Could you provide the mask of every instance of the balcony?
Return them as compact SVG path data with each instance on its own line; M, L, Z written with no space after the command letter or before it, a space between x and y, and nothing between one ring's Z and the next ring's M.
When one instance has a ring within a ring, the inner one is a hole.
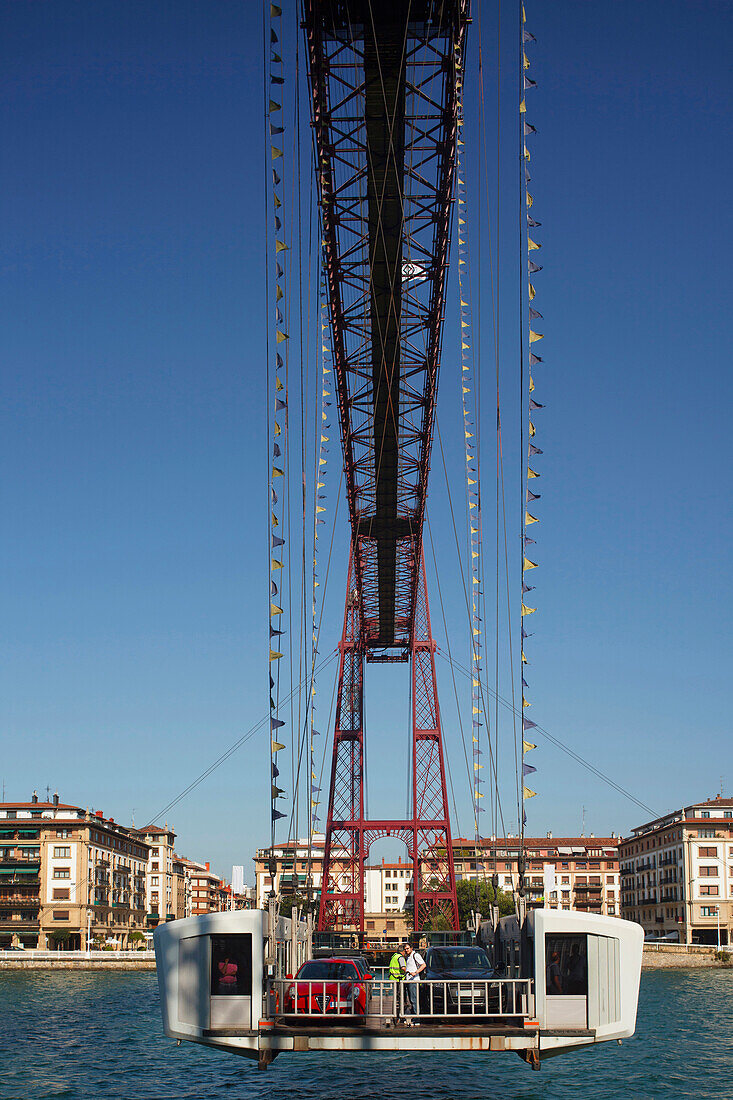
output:
M40 906L40 901L39 897L35 897L23 895L0 895L0 908L27 909L39 910Z

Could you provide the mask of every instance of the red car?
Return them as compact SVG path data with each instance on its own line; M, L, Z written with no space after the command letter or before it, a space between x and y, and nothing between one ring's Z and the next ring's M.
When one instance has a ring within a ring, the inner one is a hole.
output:
M367 988L365 981L371 980L371 974L362 972L353 960L335 958L308 961L301 965L291 984L285 988L283 1003L283 1014L311 1015L336 1014L365 1016L367 1009Z

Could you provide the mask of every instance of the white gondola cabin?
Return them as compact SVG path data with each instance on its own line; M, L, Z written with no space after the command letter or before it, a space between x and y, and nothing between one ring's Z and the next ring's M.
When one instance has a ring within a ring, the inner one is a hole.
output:
M418 1029L410 1026L401 984L368 974L343 992L344 983L335 983L340 995L334 1000L332 983L310 980L307 1011L294 993L293 975L308 953L307 926L282 918L271 926L268 913L260 910L212 914L160 925L155 933L155 948L165 1033L172 1038L197 1042L253 1058L264 1068L278 1053L313 1051L473 1050L492 1051L513 1050L538 1069L540 1060L572 1049L632 1036L635 1028L643 939L641 927L619 919L543 908L529 913L512 963L506 966L507 943L497 946L497 976L487 982L461 982L458 1014L440 1015L431 1009L435 987L451 983L421 983Z

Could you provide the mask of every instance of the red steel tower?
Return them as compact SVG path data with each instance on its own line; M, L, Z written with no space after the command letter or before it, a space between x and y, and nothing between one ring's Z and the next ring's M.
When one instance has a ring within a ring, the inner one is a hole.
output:
M304 12L333 357L351 534L351 553L343 632L319 928L363 928L365 863L371 842L382 836L400 837L406 844L414 867L414 928L421 929L439 915L457 927L457 907L439 710L422 541L442 335L457 133L457 95L469 0L409 0L305 0ZM363 701L365 662L410 662L412 710L412 813L407 820L366 821L364 809L364 746Z

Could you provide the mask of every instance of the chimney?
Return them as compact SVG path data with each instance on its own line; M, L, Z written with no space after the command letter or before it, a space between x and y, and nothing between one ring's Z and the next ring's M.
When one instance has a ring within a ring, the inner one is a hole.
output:
M552 835L553 837L552 831L547 831L546 835L547 839L552 839Z
M31 802L34 804L38 803L38 795L36 790L34 790L32 796Z
M594 838L594 834L592 831L590 834L590 838Z
M210 871L210 862L206 861L205 866L206 871Z
M54 807L58 807L59 803L59 796L58 791L55 791L53 797L53 803Z

